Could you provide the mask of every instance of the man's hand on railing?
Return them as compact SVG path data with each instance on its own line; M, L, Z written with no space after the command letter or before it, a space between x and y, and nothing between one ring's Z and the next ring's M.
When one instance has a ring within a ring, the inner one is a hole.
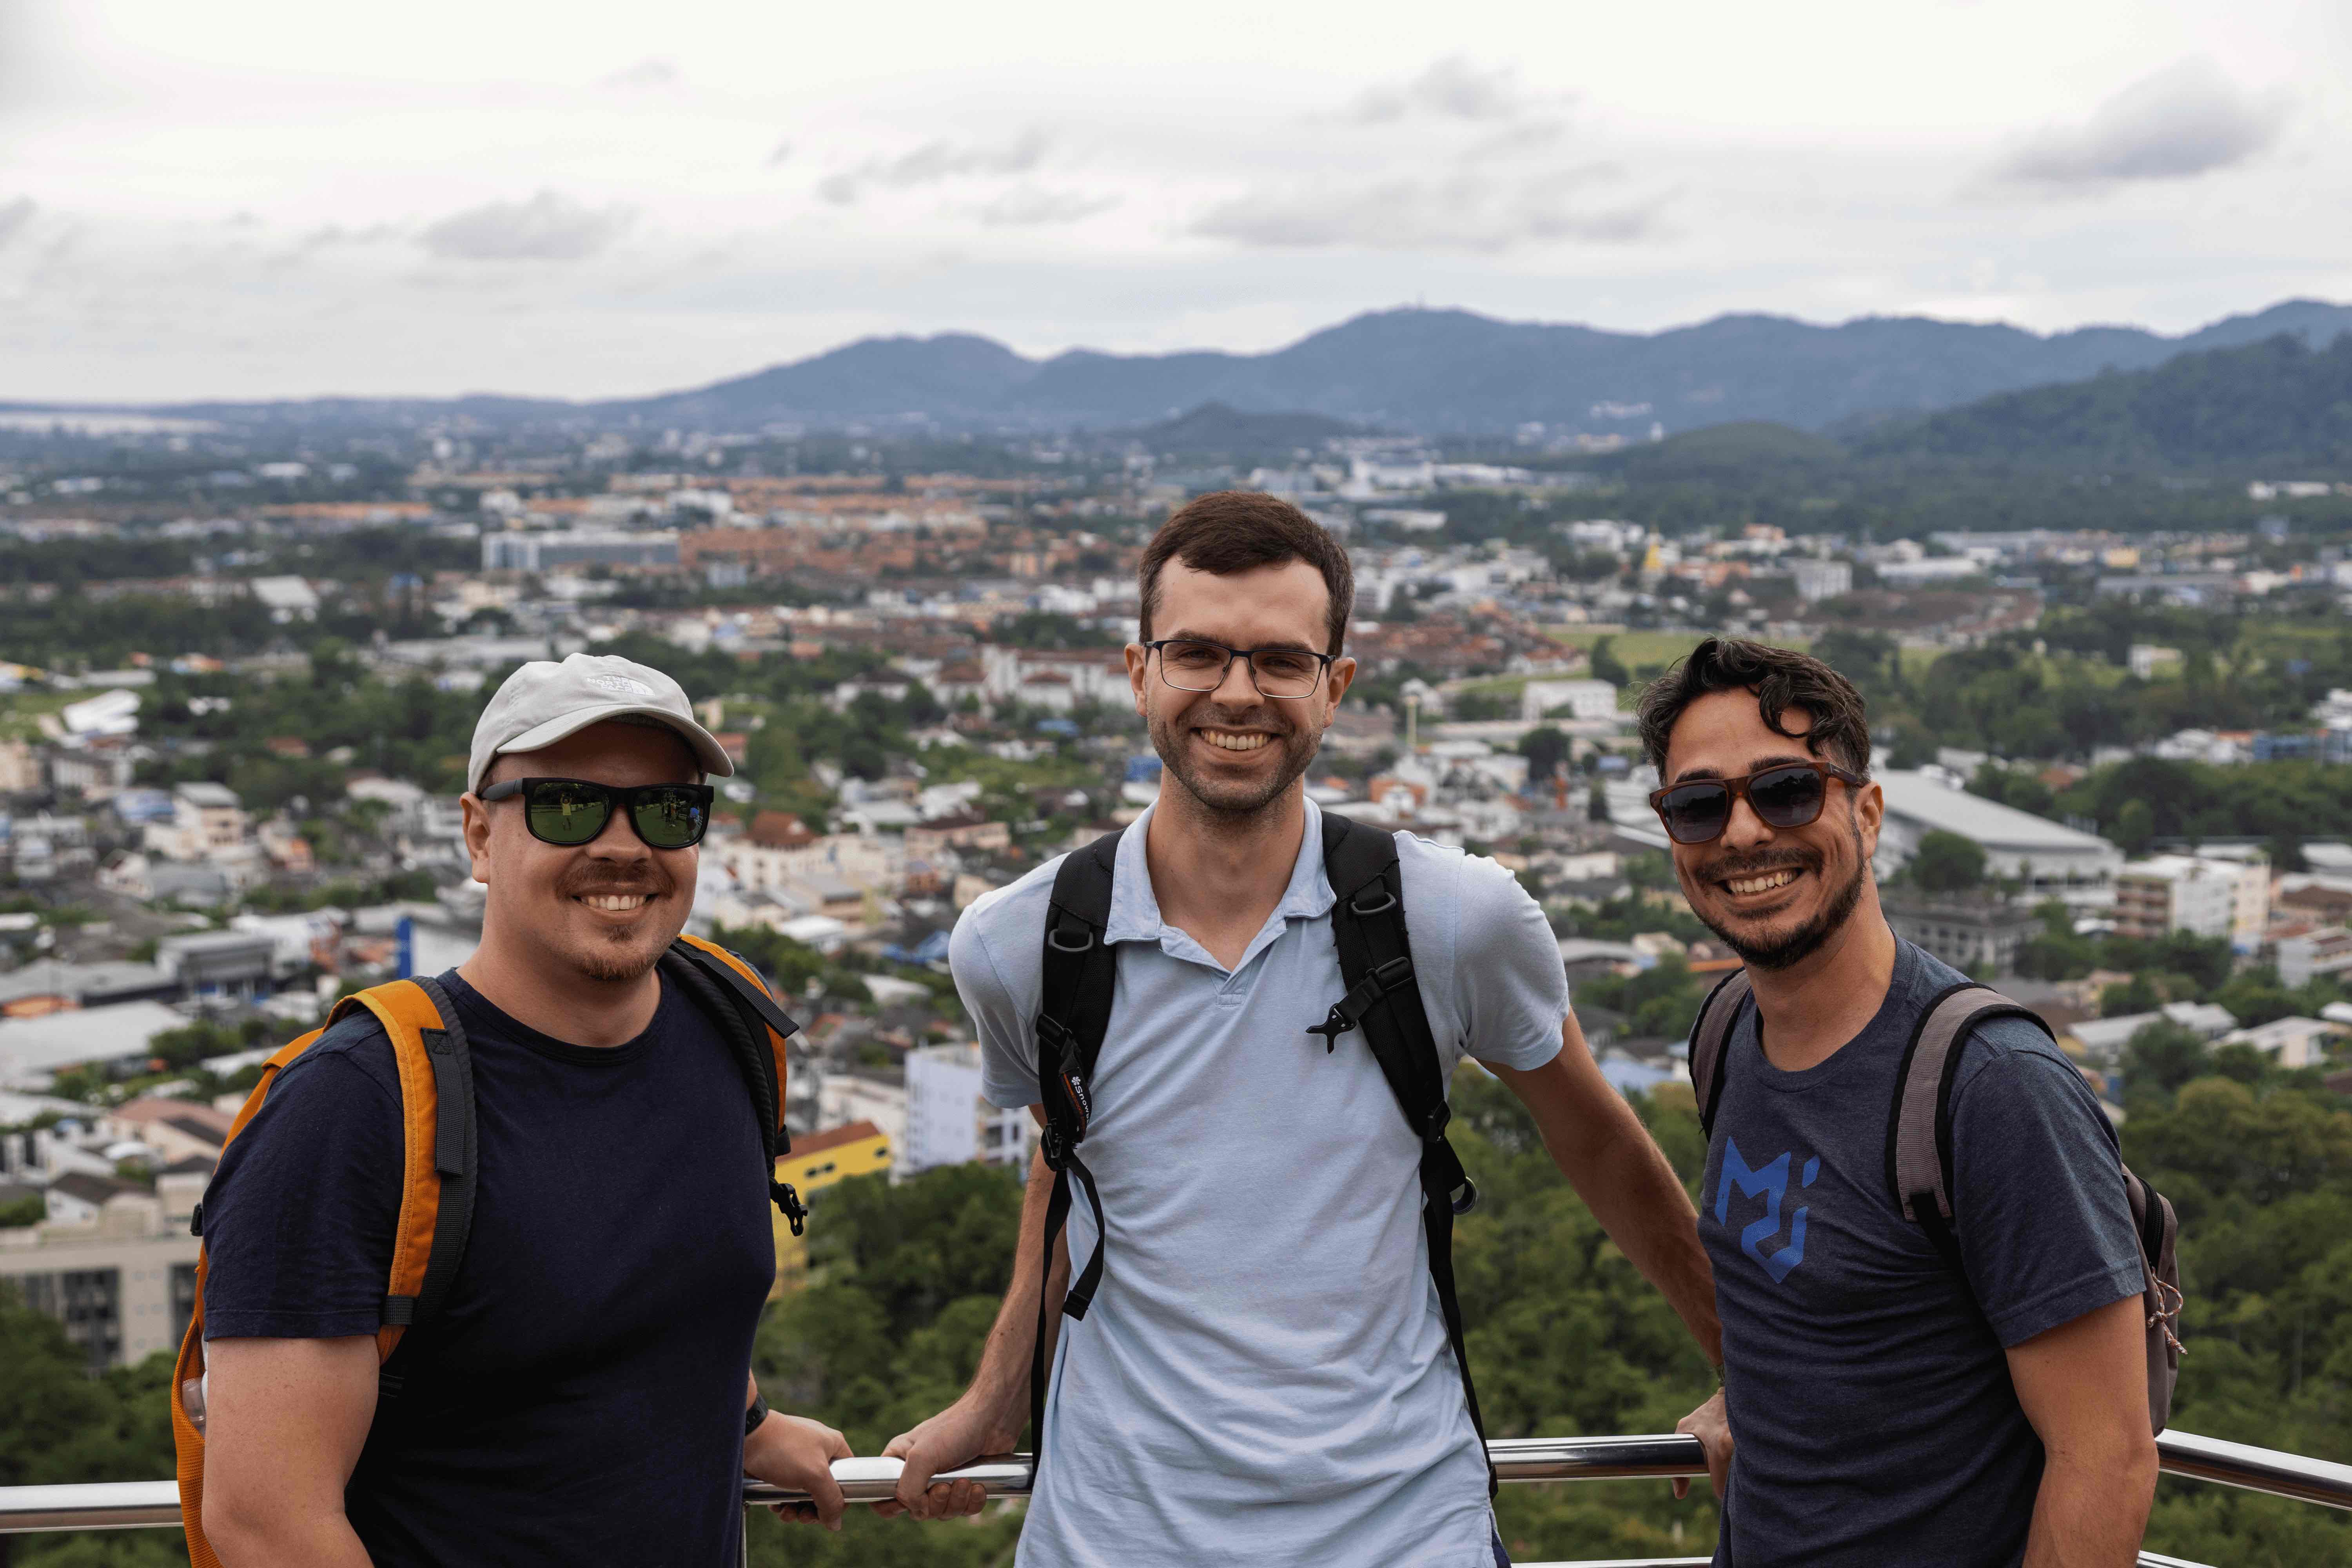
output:
M1725 1391L1719 1387L1715 1394L1676 1425L1675 1432L1697 1437L1706 1455L1710 1482L1718 1500L1725 1495L1734 1444L1728 1425ZM1673 1481L1674 1495L1679 1500L1688 1496L1690 1479L1683 1477Z
M1017 1426L1008 1431L1001 1415L981 1408L969 1395L889 1442L882 1456L905 1461L894 1500L875 1504L876 1513L887 1516L905 1512L922 1521L977 1514L987 1501L986 1490L974 1480L932 1485L931 1477L939 1472L961 1468L986 1455L1010 1452L1020 1436Z
M841 1529L845 1500L831 1471L831 1461L854 1456L843 1434L814 1420L772 1411L763 1424L745 1439L743 1461L744 1473L752 1479L809 1494L810 1503L775 1505L772 1511L781 1519L817 1521L836 1532Z

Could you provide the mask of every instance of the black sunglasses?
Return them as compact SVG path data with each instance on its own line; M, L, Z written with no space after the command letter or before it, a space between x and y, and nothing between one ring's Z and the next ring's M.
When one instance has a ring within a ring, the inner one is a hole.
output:
M698 845L707 832L716 789L708 784L668 784L623 788L574 779L537 777L507 780L480 790L478 797L488 804L520 795L524 803L526 826L533 837L553 846L576 847L592 842L604 831L616 805L623 809L641 841L655 849L676 850Z
M1796 828L1818 819L1826 800L1826 782L1832 776L1857 788L1866 782L1863 777L1830 763L1806 763L1777 766L1739 777L1690 781L1657 790L1648 797L1672 840L1690 846L1712 842L1728 827L1735 800L1745 797L1761 822L1773 828Z

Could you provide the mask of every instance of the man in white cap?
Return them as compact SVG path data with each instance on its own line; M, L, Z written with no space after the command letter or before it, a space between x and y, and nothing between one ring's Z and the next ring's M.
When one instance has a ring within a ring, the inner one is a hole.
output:
M767 1409L749 1374L752 1335L774 1273L761 1146L740 1063L715 1025L655 967L686 923L715 775L732 768L674 679L624 658L577 655L523 666L501 686L478 721L462 807L473 876L488 889L480 948L439 980L470 1043L478 1142L471 1234L443 1307L404 1338L380 1379L376 1341L401 1199L404 1122L394 1054L372 1016L347 1018L283 1069L257 1114L229 1147L205 1201L208 1404L203 1521L226 1565L734 1563L740 1552L741 1474L810 1491L823 1521L837 1529L843 1502L827 1463L850 1452L837 1431Z

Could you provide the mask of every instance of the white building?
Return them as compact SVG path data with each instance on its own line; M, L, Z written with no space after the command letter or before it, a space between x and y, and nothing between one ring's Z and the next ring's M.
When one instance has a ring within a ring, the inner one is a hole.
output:
M2332 1038L2346 1032L2343 1026L2313 1018L2292 1016L2229 1034L2220 1044L2244 1044L2276 1058L2279 1068L2290 1070L2319 1065L2325 1058Z
M1617 711L1617 689L1607 682L1595 679L1571 679L1568 680L1529 680L1521 690L1521 720L1534 721L1556 709L1568 708L1575 720L1598 720L1612 718Z
M1801 601L1811 603L1840 596L1851 591L1853 584L1853 566L1847 561L1798 558L1788 563Z
M1944 830L1972 840L1986 851L1988 875L2021 881L2021 900L2030 903L2054 897L2076 907L2105 907L2114 900L2114 878L2124 863L2121 852L2105 838L1966 792L1925 771L1890 770L1874 775L1885 794L1885 814L1874 865L1882 880L1909 862L1927 833Z
M2116 877L2116 915L2117 934L2151 939L2177 931L2246 944L2259 943L2268 921L2270 871L2266 859L2232 861L2182 855L2162 855L2122 866Z
M2315 977L2341 975L2352 971L2352 931L2342 926L2324 927L2303 935L2281 938L2277 944L2276 962L2282 983L2290 987L2300 987Z
M639 566L675 565L679 560L678 534L673 531L632 532L579 530L546 532L491 531L481 536L483 571L512 570L540 574L554 567L596 564Z
M906 1131L899 1147L904 1154L903 1168L910 1172L975 1161L1019 1167L1027 1162L1033 1120L1024 1109L1000 1110L982 1097L982 1058L976 1043L929 1046L909 1052L906 1059Z

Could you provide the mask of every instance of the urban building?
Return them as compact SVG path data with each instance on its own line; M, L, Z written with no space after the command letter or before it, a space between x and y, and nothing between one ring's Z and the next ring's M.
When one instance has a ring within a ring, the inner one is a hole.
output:
M2341 975L2352 971L2352 931L2341 925L2322 928L2302 934L2280 938L2276 945L2276 963L2282 983L2292 988L2301 986L2318 977Z
M189 1219L206 1179L200 1173L163 1176L152 1193L135 1184L77 1173L55 1177L44 1189L50 1217L37 1225L0 1230L0 1279L14 1285L25 1304L57 1318L96 1373L177 1347L194 1311L198 1240L188 1232Z
M2270 869L2266 859L2226 860L2176 854L2158 856L2123 866L2116 875L2115 920L2118 935L2153 939L2178 931L2245 944L2258 943L2268 923Z
M483 533L482 540L482 570L542 573L557 567L601 564L615 566L675 566L679 560L678 534L674 531L630 532L581 530L541 532L505 531Z
M911 1173L936 1166L977 1161L1022 1167L1028 1163L1033 1121L1024 1108L999 1109L982 1099L981 1051L975 1043L926 1047L908 1053L906 1063L907 1128L902 1168Z
M1937 897L1897 885L1881 889L1881 901L1893 931L1928 953L1975 979L1988 980L2013 970L2019 948L2042 931L2042 921L2031 910L1989 895Z
M1875 775L1885 799L1885 813L1874 864L1883 883L1910 860L1921 838L1932 831L1953 832L1978 844L1985 852L1987 875L2018 882L2018 902L2029 907L2053 897L2077 908L2104 908L2114 900L2114 878L2124 863L2122 853L2105 838L1970 794L1948 778L1926 770L1888 770Z
M803 1201L815 1209L817 1194L848 1177L890 1172L894 1152L890 1139L872 1122L861 1121L794 1138L792 1151L776 1160L776 1180L793 1185ZM806 1272L806 1236L794 1236L784 1215L771 1205L778 1277L772 1299Z

